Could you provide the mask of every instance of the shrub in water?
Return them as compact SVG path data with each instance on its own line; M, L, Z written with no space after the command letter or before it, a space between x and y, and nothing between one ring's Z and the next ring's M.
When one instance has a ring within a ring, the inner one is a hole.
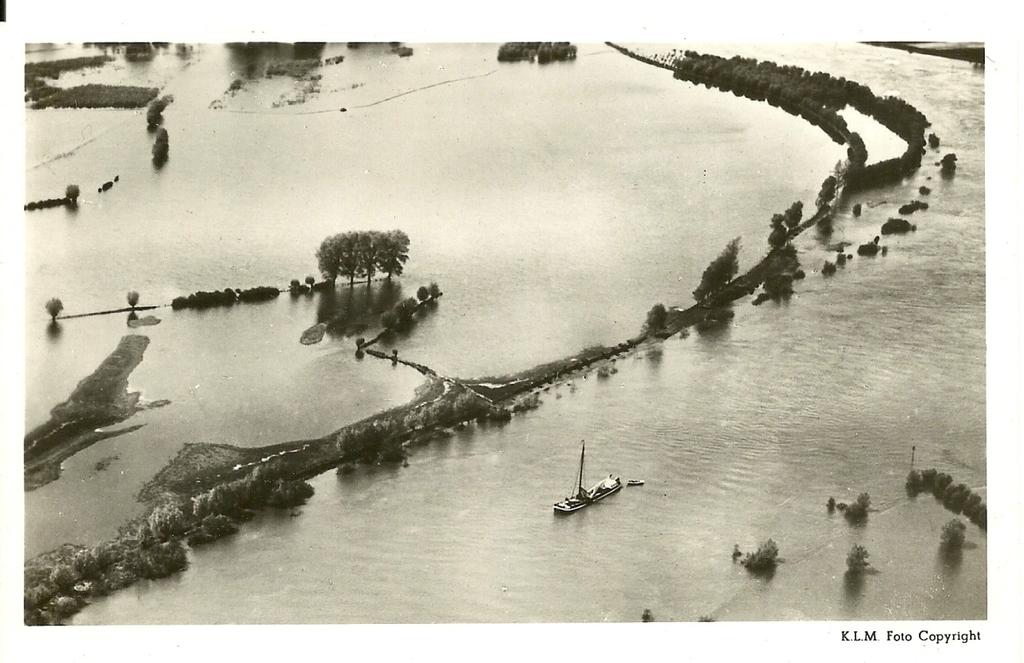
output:
M777 564L778 548L773 539L769 539L761 544L754 553L748 553L742 562L743 566L752 572L756 573L769 571L775 568Z
M852 547L846 558L847 567L850 572L857 573L862 572L869 564L868 560L869 554L865 547L858 544Z
M64 308L62 302L59 298L52 298L46 302L45 307L46 310L51 317L51 321L55 321L57 316L61 313Z
M870 496L866 493L861 493L858 497L856 501L847 508L844 513L845 517L851 522L856 523L866 520L870 503Z
M940 544L943 549L951 552L960 550L964 544L966 527L959 519L955 518L944 524L940 538Z

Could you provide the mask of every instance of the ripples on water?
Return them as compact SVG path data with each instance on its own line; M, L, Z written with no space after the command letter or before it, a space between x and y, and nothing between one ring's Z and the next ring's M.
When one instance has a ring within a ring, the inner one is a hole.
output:
M972 526L968 537L980 543L954 568L933 563L940 525L951 517L929 497L907 502L902 486L913 443L920 463L944 468L969 485L985 485L982 76L964 65L868 47L758 49L717 47L712 52L740 52L830 71L901 95L922 109L960 165L955 180L942 181L929 160L912 182L848 201L874 203L859 220L843 211L830 238L802 235L798 243L807 275L789 304L740 305L729 329L666 342L661 357L625 357L609 380L589 378L544 394L545 406L504 426L466 432L415 451L409 468L316 478L317 493L298 519L266 513L235 537L196 551L189 572L105 598L79 615L75 622L367 622L636 620L647 606L661 619L984 617L986 537ZM66 158L27 173L29 193L119 168L124 186L67 218L60 210L28 215L29 302L60 292L69 311L110 305L129 286L143 291L143 303L201 288L280 283L313 271L312 250L325 234L355 227L402 227L414 238L406 288L436 279L447 292L438 310L396 345L402 354L463 377L515 370L635 333L651 303L683 304L704 266L732 236L743 236L742 265L761 255L768 218L798 198L809 208L821 180L843 153L816 130L772 108L673 81L668 73L608 54L565 66L502 66L495 75L403 97L364 113L293 118L203 112L231 79L214 46L200 60L174 81L176 101L166 113L173 158L161 174L151 174L141 117ZM419 378L414 372L351 358L351 339L328 337L321 346L299 346L299 333L335 310L314 298L284 297L269 304L202 313L161 311L162 325L145 330L154 340L131 385L174 404L136 416L143 430L101 443L67 461L62 479L26 496L30 554L63 541L103 539L135 508L129 496L187 440L256 445L320 434L379 408L406 401ZM58 340L29 324L28 422L37 421L116 345L122 320L67 321ZM438 61L451 77L493 69L493 47L424 47L382 72L373 58L346 60L362 101L433 82ZM818 274L827 241L866 242L931 173L931 209L913 216L919 232L891 240L887 258L858 259L827 281ZM581 439L588 439L590 477L609 472L648 480L570 518L553 519L550 505L570 488ZM748 550L772 535L787 561L770 581L752 579L728 558L734 542ZM824 513L827 496L849 501L864 490L880 510L860 529ZM854 541L865 543L880 574L853 588L843 580L845 554ZM29 114L30 137L77 121L78 115ZM121 455L105 474L90 470L97 457ZM116 271L98 257L119 255Z

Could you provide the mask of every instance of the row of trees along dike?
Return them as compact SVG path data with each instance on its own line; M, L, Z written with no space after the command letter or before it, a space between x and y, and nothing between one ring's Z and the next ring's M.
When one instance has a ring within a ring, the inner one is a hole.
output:
M237 303L252 303L271 300L279 296L281 292L279 288L272 286L259 286L244 290L227 288L220 291L198 291L187 296L180 296L173 299L171 303L172 309L201 309L224 306L232 306Z
M400 230L388 231L351 231L333 235L324 239L316 253L319 268L325 279L334 282L340 277L347 278L351 287L357 278L366 278L368 284L377 273L386 274L389 281L393 275L401 275L409 256L410 239L406 233Z
M26 211L64 206L70 209L77 209L78 205L78 199L80 195L80 187L76 184L70 184L66 186L64 197L29 202L22 208Z
M428 286L420 286L417 291L416 297L410 297L395 304L392 310L384 312L381 316L381 324L387 332L408 328L414 319L415 314L421 306L434 302L442 293L437 283L433 282Z
M738 256L740 248L740 238L738 237L730 241L719 255L711 261L704 271L699 284L692 293L695 300L699 304L706 302L716 293L729 284L739 271ZM648 311L642 330L642 335L649 335L664 339L673 332L665 330L668 323L668 309L661 303L657 303ZM698 326L699 331L726 321L733 317L733 312L727 308L719 308L708 312L702 322Z
M877 96L869 87L843 77L834 77L824 72L811 72L800 67L736 56L728 58L688 50L672 64L675 78L731 92L736 95L769 103L820 127L835 142L848 145L849 170L846 175L846 186L854 191L899 180L919 168L925 149L925 130L930 125L924 114L905 101L895 96ZM905 152L899 157L867 165L867 150L861 137L848 129L846 121L838 112L848 105L871 117L908 143Z
M513 62L527 60L532 61L536 60L540 64L546 64L553 61L563 61L574 60L577 55L577 47L569 42L511 42L500 45L496 59L500 62Z
M146 116L148 130L155 131L163 123L163 116L162 114L165 109L174 99L173 95L166 95L155 99L148 104Z
M908 474L905 485L908 495L914 497L923 492L930 492L948 510L956 514L962 514L983 530L987 530L987 507L981 496L970 489L965 483L955 483L951 475L932 468L921 471L913 470Z
M154 579L168 576L186 568L188 564L185 544L195 547L234 533L239 522L251 519L259 508L289 508L303 504L314 492L312 486L305 481L289 479L277 464L264 462L237 479L223 483L191 497L169 500L157 506L146 515L122 526L114 540L91 547L66 545L28 563L25 568L24 609L26 625L56 623L80 610L92 597L101 596L130 585L143 578Z
M126 293L127 308L114 309L110 310L76 315L67 317L82 317L112 313L129 312L134 312L138 307L140 299L140 295L138 291L131 290ZM57 318L64 309L62 299L54 297L46 301L44 308L50 316L52 322L56 322ZM147 310L157 308L154 306L144 306L139 310Z

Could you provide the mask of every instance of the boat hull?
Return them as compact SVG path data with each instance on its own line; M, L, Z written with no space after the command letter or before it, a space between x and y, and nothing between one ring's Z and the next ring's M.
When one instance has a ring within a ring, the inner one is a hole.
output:
M568 500L557 503L553 506L555 514L564 514L573 513L583 509L621 490L622 486L622 482L618 480L613 487L598 491L594 496L587 500L569 501Z

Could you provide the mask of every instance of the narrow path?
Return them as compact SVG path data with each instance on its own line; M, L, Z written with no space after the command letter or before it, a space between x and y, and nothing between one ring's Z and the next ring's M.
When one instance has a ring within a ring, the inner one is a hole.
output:
M347 110L364 109L368 108L408 95L437 87L474 79L484 78L496 73L499 69L495 69L486 73L456 78L438 82L424 86L408 90L370 103L346 107ZM240 114L272 115L289 116L304 116L331 113L338 113L340 108L333 108L325 109L288 112L279 112L263 110L219 109L219 112L224 112Z

